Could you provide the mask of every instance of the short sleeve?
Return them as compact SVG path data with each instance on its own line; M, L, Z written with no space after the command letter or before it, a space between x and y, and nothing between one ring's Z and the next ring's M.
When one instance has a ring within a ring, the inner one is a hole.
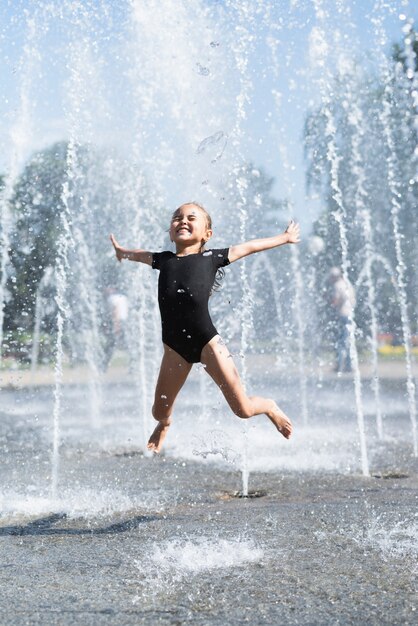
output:
M165 261L173 256L173 253L168 251L163 251L165 252L160 252L152 253L152 268L155 269L160 270L162 265Z
M226 249L217 249L212 251L212 255L214 266L218 269L222 267L224 267L230 264L230 262L228 256L229 252L229 248L224 248Z

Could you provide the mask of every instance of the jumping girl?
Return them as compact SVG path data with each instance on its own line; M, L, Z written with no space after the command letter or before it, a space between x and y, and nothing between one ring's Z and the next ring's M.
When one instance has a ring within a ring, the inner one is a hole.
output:
M118 260L126 259L147 264L160 271L158 289L158 298L162 324L162 336L164 352L155 391L155 396L152 414L158 423L148 442L148 448L156 453L160 451L170 425L174 402L194 363L201 362L208 373L219 387L231 409L238 417L246 419L256 415L265 414L284 437L289 438L292 432L292 422L273 400L257 396L247 396L231 355L213 325L208 310L208 300L219 269L248 255L290 243L298 243L300 239L300 227L292 220L284 233L272 237L252 240L223 249L204 249L212 234L211 216L198 203L188 203L179 207L172 216L169 232L171 241L175 244L176 252L166 251L155 254L141 249L133 250L122 248L111 234L111 239Z

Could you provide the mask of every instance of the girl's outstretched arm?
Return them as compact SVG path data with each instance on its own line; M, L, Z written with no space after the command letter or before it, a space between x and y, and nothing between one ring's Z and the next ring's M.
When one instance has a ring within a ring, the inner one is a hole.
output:
M118 261L122 261L123 259L127 259L132 261L141 262L152 266L152 253L141 249L133 250L127 249L120 246L116 240L113 234L111 234L110 239L114 248Z
M229 253L228 257L230 262L231 263L241 258L254 253L266 250L289 243L300 243L300 229L299 224L292 220L289 224L284 233L271 237L259 239L251 240L240 244L234 245L229 248Z

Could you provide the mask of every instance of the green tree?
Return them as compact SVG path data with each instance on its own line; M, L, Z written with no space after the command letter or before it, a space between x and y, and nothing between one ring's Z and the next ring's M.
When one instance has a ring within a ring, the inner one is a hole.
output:
M5 311L5 328L12 329L19 327L30 329L32 327L37 287L48 267L54 266L55 262L57 240L59 235L61 214L63 208L62 197L63 184L67 178L66 169L66 158L67 144L63 142L35 154L24 169L15 186L11 204L15 219L15 226L11 236L11 244L8 289L11 296Z
M57 288L65 289L64 299L66 308L65 347L74 359L87 359L90 364L100 362L101 343L105 343L109 321L107 287L117 287L127 294L131 291L135 268L121 267L116 263L109 239L109 233L129 234L129 238L140 241L142 245L159 245L162 231L157 222L161 209L156 198L150 193L145 180L135 165L127 162L114 152L85 145L63 142L36 153L28 162L17 182L10 203L14 218L8 274L8 299L6 307L6 330L29 334L33 333L37 303L42 294L42 330L48 334L55 333L57 316ZM61 261L60 245L65 239L68 243L65 254L65 280L56 270ZM134 311L142 294L132 293Z
M33 155L17 181L11 203L14 219L14 227L11 237L11 244L8 289L10 297L6 307L6 328L13 329L20 327L31 331L34 321L34 310L37 290L48 268L55 268L58 242L63 227L64 195L69 215L69 226L73 240L69 255L69 298L75 301L80 270L85 270L87 255L97 273L95 287L101 291L116 282L117 268L112 257L108 236L111 230L125 228L132 223L132 214L135 208L129 206L133 194L128 195L130 186L139 184L145 195L146 186L138 172L130 171L125 162L110 153L99 151L87 146L72 146L72 159L69 163L69 143L61 142ZM52 283L49 290L51 311L46 325L50 331L54 328L56 311L54 301L55 289Z

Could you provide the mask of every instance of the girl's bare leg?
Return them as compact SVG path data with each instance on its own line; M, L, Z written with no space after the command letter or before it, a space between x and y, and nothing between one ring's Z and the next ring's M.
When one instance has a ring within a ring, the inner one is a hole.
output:
M292 432L292 425L290 420L287 416L277 405L274 400L256 396L248 397L243 387L238 371L228 350L219 336L215 336L202 350L201 359L208 373L219 387L233 412L241 418L249 418L256 415L265 414L284 437L289 438Z
M167 434L171 421L171 416L175 399L187 378L192 366L176 352L164 344L164 352L155 391L154 405L152 410L154 418L159 422L149 439L147 447L157 454L161 449L164 440Z

